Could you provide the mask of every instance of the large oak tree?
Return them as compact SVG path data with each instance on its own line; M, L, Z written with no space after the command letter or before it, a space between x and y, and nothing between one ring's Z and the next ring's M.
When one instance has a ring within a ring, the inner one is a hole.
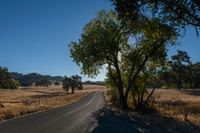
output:
M165 59L166 53L166 44L174 44L172 43L176 38L176 33L174 29L166 24L162 24L159 19L147 19L143 20L135 17L135 21L133 24L132 22L124 24L123 21L119 20L115 12L111 11L100 11L97 16L84 26L83 32L80 39L76 42L71 42L70 46L71 50L71 55L74 60L77 64L81 66L83 75L84 73L92 77L98 74L100 69L104 66L107 68L108 76L112 82L112 86L117 89L119 97L119 106L123 109L128 109L127 101L130 90L134 90L134 84L138 77L150 62L155 61L160 61Z

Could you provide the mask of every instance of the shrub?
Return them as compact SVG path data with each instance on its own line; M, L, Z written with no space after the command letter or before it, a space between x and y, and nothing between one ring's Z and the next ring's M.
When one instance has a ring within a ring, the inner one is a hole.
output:
M0 67L0 88L3 89L17 89L19 86L20 85L18 81L14 80L11 75L8 71L8 69L4 67Z

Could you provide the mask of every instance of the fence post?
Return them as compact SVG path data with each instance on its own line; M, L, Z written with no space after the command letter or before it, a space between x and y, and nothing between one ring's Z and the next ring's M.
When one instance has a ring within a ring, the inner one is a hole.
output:
M39 109L40 107L40 103L41 105L40 100L40 96L39 99Z

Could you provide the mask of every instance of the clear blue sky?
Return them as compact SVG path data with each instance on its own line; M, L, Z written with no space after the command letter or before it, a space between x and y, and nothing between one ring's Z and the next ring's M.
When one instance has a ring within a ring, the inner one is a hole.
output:
M10 71L24 73L37 72L42 74L59 75L67 75L80 74L80 68L74 63L70 57L69 53L68 44L72 41L76 41L80 37L83 27L88 21L94 17L98 10L103 9L108 9L113 8L111 4L110 0L0 0L0 66L4 66L8 67ZM176 49L182 49L188 52L194 62L200 61L200 37L197 37L194 29L190 29L186 34L186 36L180 41L180 45L169 49L169 55L172 55ZM94 80L103 80L105 72L103 72ZM85 76L83 80L88 80Z

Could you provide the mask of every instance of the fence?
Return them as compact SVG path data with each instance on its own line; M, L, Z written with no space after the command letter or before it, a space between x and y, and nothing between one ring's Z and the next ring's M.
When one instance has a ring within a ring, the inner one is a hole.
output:
M19 101L1 101L0 104L0 119L5 119L13 117L16 117L25 114L42 110L44 110L60 106L65 105L69 103L71 103L78 100L82 97L86 95L87 93L83 92L85 93L76 93L72 95L67 95L51 96L45 96L29 99L23 99Z

